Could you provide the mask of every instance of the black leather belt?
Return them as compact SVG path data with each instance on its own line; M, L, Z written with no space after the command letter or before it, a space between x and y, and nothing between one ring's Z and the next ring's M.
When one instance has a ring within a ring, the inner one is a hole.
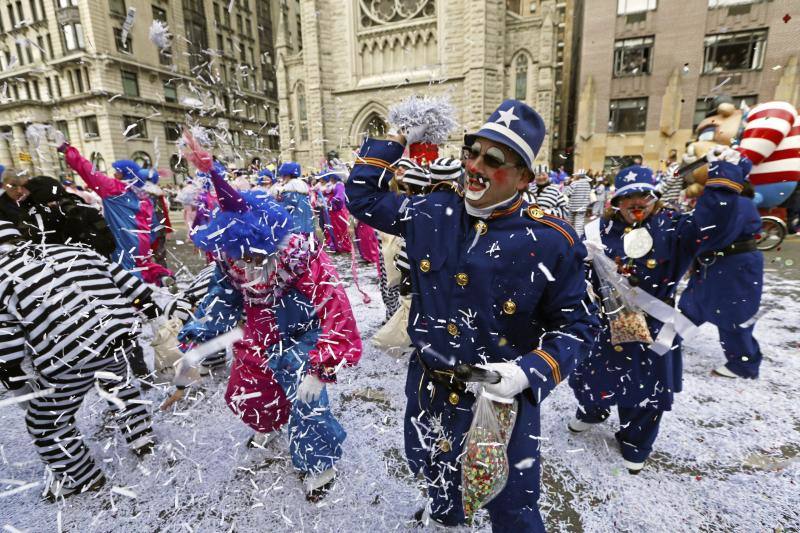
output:
M727 256L750 252L757 251L757 242L754 238L749 240L739 241L735 242L724 248L702 254L697 257L698 262L703 263L713 262L718 256Z

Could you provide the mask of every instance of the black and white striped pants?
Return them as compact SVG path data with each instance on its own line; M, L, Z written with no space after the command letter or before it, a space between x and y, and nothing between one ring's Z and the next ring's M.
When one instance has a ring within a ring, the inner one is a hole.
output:
M381 240L379 236L378 240L379 248L379 272L380 270L379 283L380 291L385 307L385 320L391 318L400 306L399 295L399 286L397 285L390 287L388 286L386 266L384 260Z
M133 386L131 374L124 347L116 345L99 358L81 362L81 366L55 376L39 376L37 380L39 389L54 388L53 393L30 400L26 417L27 429L33 438L36 449L52 475L51 492L64 495L76 492L102 478L103 474L93 460L80 432L75 423L75 417L87 393L95 387L119 400L119 404L115 401L109 403L114 411L118 426L131 449L135 450L148 444L152 440L150 415L145 404L141 403L138 389Z

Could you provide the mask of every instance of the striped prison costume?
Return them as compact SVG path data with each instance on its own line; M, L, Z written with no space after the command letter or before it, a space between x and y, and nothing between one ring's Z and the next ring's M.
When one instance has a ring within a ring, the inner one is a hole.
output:
M388 277L384 259L382 239L378 237L379 253L379 285L381 294L385 307L385 320L389 320L394 314L400 306L399 297L399 285L388 287Z
M177 318L184 324L193 317L192 312L195 306L205 297L216 267L216 263L211 263L199 272L192 280L187 287L166 303L163 312L167 319Z
M587 178L574 180L565 191L569 198L568 204L569 220L579 236L583 236L586 213L590 203L590 197L592 189L592 184Z
M558 186L548 182L546 185L542 186L534 184L529 187L529 193L532 198L529 198L529 203L535 203L548 214L566 219L567 217L566 207L567 203L565 198L559 190Z
M413 291L410 272L410 262L407 254L405 241L403 241L399 252L395 257L394 265L401 272L401 282L399 286L399 291L401 296L409 296Z
M148 286L115 263L110 263L94 252L71 246L22 243L0 255L0 379L6 388L13 389L29 386L43 394L30 400L27 409L26 424L37 451L52 474L50 489L52 495L68 495L103 479L103 474L94 462L75 423L75 416L87 392L93 388L112 405L123 436L133 451L149 446L152 438L150 416L135 386L127 359L136 343L132 336L140 323L133 308L138 306L151 317L157 316L157 309L151 300ZM36 373L30 384L20 365L28 353Z

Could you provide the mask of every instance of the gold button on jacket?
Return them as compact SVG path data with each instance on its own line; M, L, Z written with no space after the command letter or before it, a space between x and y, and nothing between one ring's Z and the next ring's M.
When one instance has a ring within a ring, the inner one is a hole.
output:
M453 405L457 405L460 399L458 394L454 392L451 392L448 397L448 401Z
M465 273L459 273L455 275L456 281L459 286L463 287L467 285L469 281L469 276Z
M509 299L503 303L503 312L508 315L512 315L516 312L517 306L515 302Z
M474 227L475 231L481 235L485 235L488 231L488 226L485 222L481 221L477 221L474 225Z
M447 330L449 334L453 336L457 336L459 334L459 330L455 323L449 323L447 326Z
M420 270L425 273L430 271L431 265L430 261L426 259L424 259L420 261L419 266Z

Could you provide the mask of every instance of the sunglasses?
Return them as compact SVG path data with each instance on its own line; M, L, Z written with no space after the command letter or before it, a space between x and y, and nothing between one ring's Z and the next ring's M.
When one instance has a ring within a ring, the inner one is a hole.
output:
M462 146L462 161L473 161L482 156L484 162L489 168L496 169L506 166L517 167L525 166L520 162L507 162L505 152L498 147L494 146L487 148L485 152L482 152L482 146L480 142L476 141L470 146Z

